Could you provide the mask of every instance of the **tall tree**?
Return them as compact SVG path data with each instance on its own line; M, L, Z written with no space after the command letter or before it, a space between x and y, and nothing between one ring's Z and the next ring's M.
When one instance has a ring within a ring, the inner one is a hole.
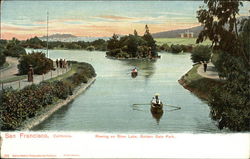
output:
M112 50L118 48L119 48L119 43L118 36L115 34L113 34L112 38L108 40L107 50L108 48L108 50Z
M151 52L153 56L157 56L156 43L156 41L155 41L150 33L148 25L145 25L145 32L143 36L143 39L147 42L147 46L151 48Z

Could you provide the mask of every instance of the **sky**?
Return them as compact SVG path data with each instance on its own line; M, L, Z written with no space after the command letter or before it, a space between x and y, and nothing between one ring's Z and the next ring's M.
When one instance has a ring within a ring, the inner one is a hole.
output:
M40 0L32 1L9 0L2 2L1 8L1 39L10 39L14 37L22 40L36 36L45 36L47 33L47 11L49 14L49 35L58 33L63 34L72 34L76 36L87 37L111 37L114 33L123 35L133 33L135 29L136 29L140 36L145 32L145 25L148 25L151 33L159 32L178 29L183 29L198 26L199 24L196 17L196 12L200 5L204 5L202 1L69 1L44 1ZM250 2L246 2L243 8L240 9L240 14L244 16L249 15Z

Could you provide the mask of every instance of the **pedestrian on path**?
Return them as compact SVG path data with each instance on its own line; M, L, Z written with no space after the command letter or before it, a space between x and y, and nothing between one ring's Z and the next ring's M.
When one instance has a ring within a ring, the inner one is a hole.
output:
M29 64L28 77L28 82L33 82L33 79L34 71L31 64L30 66Z
M61 58L59 62L60 68L62 68L62 64L63 62Z
M64 58L63 63L63 68L66 68L66 60Z
M57 69L59 65L59 62L57 58L56 60L56 65Z
M204 72L206 72L207 68L207 62L205 61L203 62Z

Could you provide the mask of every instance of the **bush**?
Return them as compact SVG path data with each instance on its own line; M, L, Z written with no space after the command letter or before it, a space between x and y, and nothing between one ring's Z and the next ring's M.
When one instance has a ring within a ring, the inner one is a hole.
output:
M1 129L6 130L14 130L19 127L20 127L22 122L27 119L30 118L34 117L38 112L39 111L48 105L53 103L54 102L56 98L62 99L66 99L68 97L70 90L68 86L65 82L60 81L56 81L51 83L45 82L41 83L38 85L32 85L28 86L23 89L18 91L10 89L6 90L3 91L2 98L1 114L1 119L3 124Z
M26 55L26 52L24 48L19 45L15 45L15 46L9 48L3 53L7 56L18 57L24 56L22 55Z
M166 43L160 46L160 50L169 52L170 50L171 52L171 47Z
M0 67L3 66L4 62L5 64L6 59L5 55L2 53L0 53Z
M20 74L27 74L29 67L29 65L32 65L35 74L44 74L48 72L53 69L53 61L50 59L45 57L45 54L41 52L31 52L33 53L22 56L20 60L19 61L18 69Z
M87 47L86 50L90 51L94 51L95 49L95 47L91 45Z
M171 47L171 52L174 53L179 53L183 51L181 45L177 44L177 45L172 44Z
M89 78L96 76L94 68L90 64L82 62L83 63L78 63L70 60L70 64L73 64L77 66L77 70L75 74L67 78L60 81L48 82L43 82L37 85L34 84L26 87L21 90L5 89L2 92L0 100L1 105L0 110L1 121L2 125L1 130L14 130L21 126L24 120L34 117L36 114L49 105L55 103L59 99L66 99L70 94L71 96L73 91L80 83L86 83Z
M117 58L129 58L131 56L126 52L121 52L117 54L116 57Z
M117 55L118 54L122 52L122 49L114 49L109 51L105 54L108 56L116 57Z
M212 119L218 121L218 127L221 129L225 128L224 127L228 128L233 131L249 131L250 129L250 118L249 113L250 115L250 111L249 92L247 96L242 94L232 93L222 86L213 89L209 101L210 111L211 109L210 115Z
M211 57L211 48L208 46L199 45L197 46L193 49L192 55L191 53L191 60L194 62L192 63L196 63L202 61L209 61Z
M65 79L65 81L70 83L71 84L73 88L77 86L82 83L87 83L89 78L95 77L96 75L94 68L92 67L93 66L87 63L81 62L82 63L78 63L77 70L78 71L71 76ZM69 62L72 63L76 63L74 62Z
M192 52L193 50L193 46L191 45L181 45L183 53L184 52Z

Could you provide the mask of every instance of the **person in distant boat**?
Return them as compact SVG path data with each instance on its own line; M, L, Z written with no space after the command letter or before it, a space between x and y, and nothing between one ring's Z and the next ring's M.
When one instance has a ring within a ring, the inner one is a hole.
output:
M161 102L159 98L159 94L157 93L156 93L154 98L153 96L152 103L155 104L161 104Z
M137 72L137 68L135 67L136 68L132 69L132 72Z

